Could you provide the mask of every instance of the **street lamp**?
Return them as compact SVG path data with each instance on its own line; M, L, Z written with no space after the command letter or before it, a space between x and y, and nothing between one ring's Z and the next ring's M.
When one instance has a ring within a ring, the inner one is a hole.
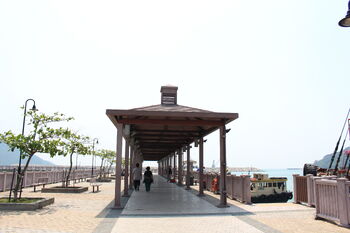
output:
M97 138L94 138L93 141L93 145L92 160L92 168L91 177L93 177L94 163L94 149L95 143L98 144L99 143Z
M24 136L25 122L26 118L27 106L28 101L32 101L33 103L33 105L31 109L32 111L36 111L39 109L37 109L35 104L35 100L31 99L28 99L25 101L24 114L22 128L22 136ZM21 181L21 164L22 150L20 150L19 162L18 169L18 175L17 182L21 182L20 185L20 194L19 198L21 198L22 191L22 187L23 179Z
M338 26L345 27L350 27L350 0L349 0L348 4L348 8L347 15L341 20L340 20L338 24L340 25Z
M24 113L23 121L22 130L22 136L24 135L25 123L26 118L27 106L28 101L32 101L33 103L33 105L31 109L32 111L36 111L39 109L37 109L35 104L35 100L31 99L27 99L25 102ZM18 175L20 175L21 169L21 163L22 151L20 151L19 163L18 170Z

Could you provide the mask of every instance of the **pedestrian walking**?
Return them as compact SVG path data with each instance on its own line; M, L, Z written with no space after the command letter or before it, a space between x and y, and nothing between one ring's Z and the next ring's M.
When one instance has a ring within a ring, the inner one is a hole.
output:
M143 183L145 183L146 192L149 192L150 191L151 183L153 183L153 175L151 171L150 172L150 167L146 167L146 170L144 174L144 178Z
M172 170L170 166L169 165L167 172L167 180L169 183L172 176Z
M140 182L142 178L142 173L139 163L136 163L136 167L134 168L132 172L133 176L133 182L135 191L139 191Z

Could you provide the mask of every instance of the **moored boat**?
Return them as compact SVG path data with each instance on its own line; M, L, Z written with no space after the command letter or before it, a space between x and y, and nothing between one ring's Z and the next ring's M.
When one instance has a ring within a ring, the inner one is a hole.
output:
M267 174L254 174L251 180L251 199L252 203L269 203L282 202L286 202L291 199L293 196L292 192L287 192L286 187L287 177L271 177L269 178Z

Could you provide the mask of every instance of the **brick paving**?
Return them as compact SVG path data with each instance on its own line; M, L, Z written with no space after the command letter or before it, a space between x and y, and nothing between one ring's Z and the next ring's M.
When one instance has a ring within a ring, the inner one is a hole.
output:
M131 233L144 232L161 233L198 232L202 233L261 232L320 232L335 233L350 232L350 230L328 222L314 219L316 209L290 203L245 205L235 201L228 199L228 203L233 206L229 208L235 211L224 213L202 213L190 212L184 215L176 214L173 210L166 214L162 213L154 214L147 212L142 212L138 215L132 215L131 208L135 199L130 198L123 216L123 210L116 210L112 209L114 194L114 183L103 183L100 192L92 194L92 189L87 182L82 182L76 185L90 187L88 192L77 194L66 194L33 192L33 188L25 188L23 196L28 197L55 197L55 203L36 211L0 211L0 233L14 233L89 233ZM206 197L202 199L214 205L218 200L219 196L205 191ZM183 193L183 187L174 186L171 190L175 199L179 197L178 192ZM144 198L142 188L140 193L133 193L132 197ZM187 191L190 195L195 196L195 190ZM7 196L8 192L0 193L0 196ZM58 185L54 184L47 187Z
M92 193L92 189L87 182L82 182L75 185L90 187L87 192L77 194L61 193L49 193L33 192L33 188L25 188L22 197L55 197L55 203L51 205L47 206L42 209L34 211L0 211L0 232L35 232L66 233L70 232L79 233L92 232L103 219L103 217L99 217L104 211L108 210L108 206L112 203L114 195L114 183L104 183L101 187L101 192L96 193ZM9 192L1 193L1 196L7 196ZM49 185L46 187L56 186L59 184L54 184L53 185Z

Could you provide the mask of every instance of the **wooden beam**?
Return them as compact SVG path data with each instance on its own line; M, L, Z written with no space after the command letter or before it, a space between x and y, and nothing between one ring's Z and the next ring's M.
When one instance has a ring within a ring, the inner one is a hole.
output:
M150 142L151 144L152 142L159 143L164 143L162 142L167 143L185 143L189 141L188 139L181 139L183 140L175 139L160 139L162 138L156 139L150 139L136 138L140 143L138 144Z
M148 124L155 125L169 125L188 126L221 126L225 124L225 122L224 121L206 120L180 120L160 119L117 119L117 122L121 124L127 124L146 125L150 125Z
M142 150L142 154L166 154L172 152L170 151L158 151L146 150Z
M214 119L212 118L219 119L226 119L226 123L228 123L233 120L237 119L240 115L237 113L233 113L211 112L210 111L204 112L180 112L158 111L150 111L130 110L110 109L106 109L106 114L112 116L130 116L137 117L135 116L150 117L181 117L185 118L186 117L195 118L195 117L208 119L209 118Z
M140 142L139 144L140 148L144 147L155 148L172 148L180 146L178 145L183 145L182 141L181 143L174 143L176 142L172 143L166 142L167 143L162 143L154 142L156 143L148 142L144 142L146 143Z
M178 134L193 134L197 136L201 134L200 133L198 130L169 130L165 129L159 130L155 130L141 129L133 128L133 136L138 134L151 133L156 133L169 134L173 133Z
M171 139L178 138L194 138L200 136L197 134L169 134L163 133L165 134L138 134L134 135L134 138L138 139L139 138L167 138Z

